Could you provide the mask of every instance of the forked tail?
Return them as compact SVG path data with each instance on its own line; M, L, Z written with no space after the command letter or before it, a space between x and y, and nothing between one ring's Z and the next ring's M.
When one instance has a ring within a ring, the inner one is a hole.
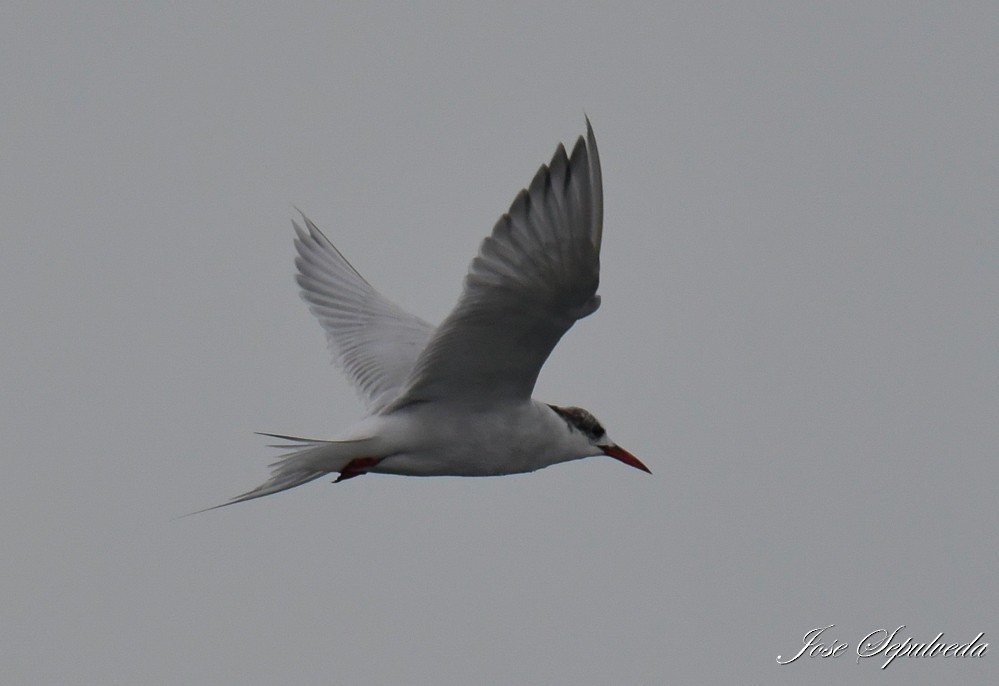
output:
M354 460L365 455L365 448L369 446L372 439L365 438L345 441L324 441L267 433L260 434L287 442L269 446L292 451L283 455L275 462L271 464L271 478L256 488L233 498L227 502L190 513L195 514L266 496L304 484L331 472L344 472Z

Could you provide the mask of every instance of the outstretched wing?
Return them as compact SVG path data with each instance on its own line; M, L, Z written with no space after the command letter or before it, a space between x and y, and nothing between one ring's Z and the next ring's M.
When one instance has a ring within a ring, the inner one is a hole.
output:
M401 309L376 291L353 267L317 227L303 214L305 228L294 222L298 255L295 261L298 269L296 280L300 287L302 296L323 327L335 362L343 369L371 413L378 412L398 396L419 355L434 332L433 326Z
M416 362L405 388L391 408L430 401L482 406L530 398L540 369L556 344L575 321L594 312L599 305L598 286L603 207L600 164L594 136L588 120L586 137L579 137L569 156L560 143L549 165L540 167L529 188L519 193L507 214L502 216L472 262L457 305L432 336Z

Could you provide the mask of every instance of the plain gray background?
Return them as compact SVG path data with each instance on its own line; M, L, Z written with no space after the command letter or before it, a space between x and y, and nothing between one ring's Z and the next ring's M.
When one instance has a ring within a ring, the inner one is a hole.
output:
M5 684L367 684L994 683L998 653L981 659L855 660L855 644L871 630L900 626L918 640L996 638L999 409L999 7L994 3L645 3L351 4L347 3L9 3L2 15L0 432L4 457L0 493L0 673ZM321 330L298 297L292 278L292 202L311 216L374 285L405 307L435 322L447 314L478 243L556 145L582 133L584 112L592 119L603 157L606 203L601 311L571 330L545 368L535 394L549 402L584 405L653 470L653 477L597 457L523 476L482 480L367 477L333 487L326 479L278 496L186 519L173 518L258 485L273 454L253 430L328 437L360 417L361 405L329 360ZM827 624L851 649L841 658L776 665L776 656L796 653L805 631Z

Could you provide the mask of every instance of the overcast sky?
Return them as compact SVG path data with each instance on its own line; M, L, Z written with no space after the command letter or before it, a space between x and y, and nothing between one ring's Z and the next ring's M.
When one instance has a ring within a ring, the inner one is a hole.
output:
M898 639L997 640L999 367L999 7L994 2L824 3L363 3L291 2L38 2L6 7L0 31L0 212L0 434L4 458L0 494L0 678L6 684L870 684L996 683L999 645L980 659L866 659L857 664L856 645L869 632L906 625ZM253 430L330 437L361 417L362 405L329 359L324 337L293 285L292 204L308 214L377 288L417 315L438 322L450 309L478 243L560 140L570 144L584 129L584 112L593 122L602 157L606 207L600 311L566 335L541 374L536 397L593 410L616 440L651 466L652 477L603 457L495 479L365 477L334 486L324 479L280 495L180 520L176 516L225 500L264 481L273 454ZM800 649L805 631L834 624L827 637L850 644L843 657L775 663Z

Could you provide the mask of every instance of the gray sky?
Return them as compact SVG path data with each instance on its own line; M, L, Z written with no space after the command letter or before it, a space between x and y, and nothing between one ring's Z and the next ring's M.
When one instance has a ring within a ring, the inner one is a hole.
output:
M856 660L855 645L870 631L906 625L903 636L996 641L999 411L999 7L994 3L590 3L472 5L51 2L7 7L0 31L2 232L0 236L0 428L5 456L0 491L0 667L5 684L320 684L987 683L998 676L999 646L982 659ZM173 517L224 500L263 481L272 454L253 430L328 437L359 418L362 406L329 360L323 336L292 283L292 202L311 216L376 287L408 309L435 322L447 314L478 243L556 145L581 133L586 112L601 144L606 200L601 311L569 332L544 370L535 395L549 402L584 405L655 472L651 477L607 459L584 460L523 476L481 480L366 477L333 487L327 479L271 498L181 520ZM806 631L828 624L850 650L841 658L776 665L775 657L796 652Z

